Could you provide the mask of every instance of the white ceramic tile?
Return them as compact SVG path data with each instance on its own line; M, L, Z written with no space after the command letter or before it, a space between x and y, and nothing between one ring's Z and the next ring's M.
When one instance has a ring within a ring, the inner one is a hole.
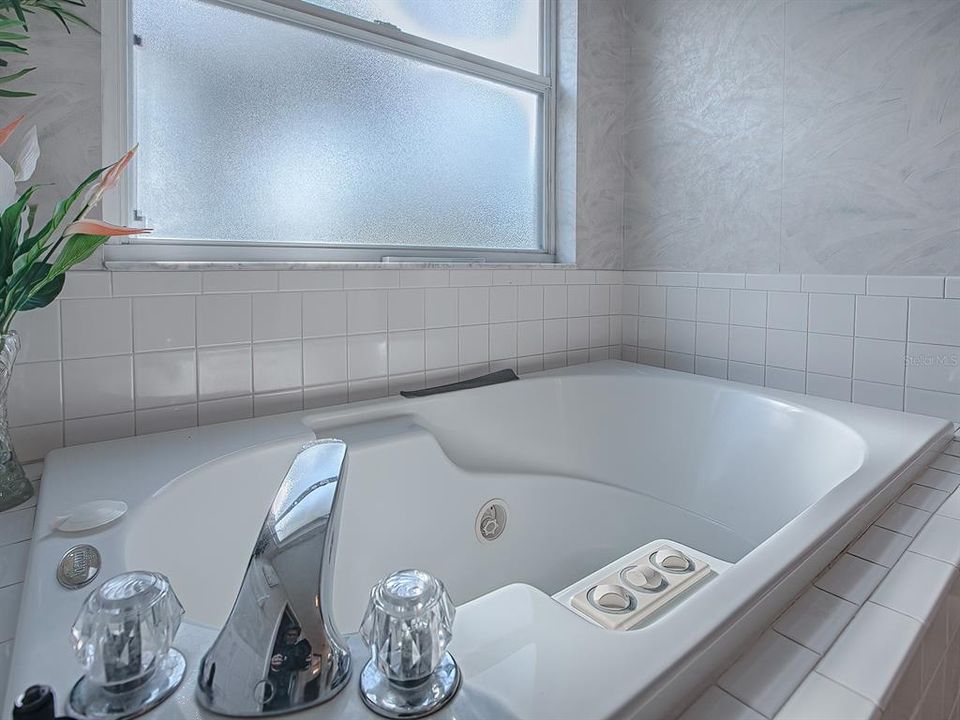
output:
M426 288L424 297L425 307L425 324L426 328L455 327L458 323L459 291L455 288Z
M543 351L543 321L531 321L519 322L517 325L517 354L520 356L540 355Z
M666 297L666 317L671 319L684 320L694 320L696 317L697 305L697 290L694 288L676 287L668 287Z
M919 531L930 516L930 512L902 504L898 502L891 505L874 524L913 538Z
M403 332L390 333L388 339L388 366L390 375L423 372L425 368L425 340L424 331L416 330Z
M249 395L242 397L227 398L216 400L198 402L198 420L200 425L206 425L234 421L253 417L253 397Z
M133 409L133 358L129 355L65 361L63 367L64 417L68 419L128 411Z
M523 286L518 288L518 318L521 321L534 320L541 320L544 316L544 290L542 286Z
M945 297L950 298L960 298L960 276L949 276L945 278Z
M100 299L65 300L61 302L63 356L68 359L95 357L128 353L132 351L132 306L129 298L103 298Z
M911 298L909 302L909 330L908 339L912 341L941 345L960 345L960 300Z
M589 318L589 345L591 349L607 346L611 344L610 337L610 323L607 316L599 316ZM495 326L491 326L491 344L493 342L492 328Z
M871 602L867 602L860 610L816 668L818 672L865 697L881 707L885 707L900 674L921 631L920 623L907 616Z
M486 287L468 287L459 289L459 325L468 325L484 324L489 322L490 314L490 289Z
M521 285L529 285L531 281L531 271L527 269L499 269L492 272L492 283L494 286Z
M544 318L549 319L554 319L565 318L567 315L567 290L566 286L546 286L543 288L544 296Z
M322 270L289 270L278 273L280 291L302 291L339 290L343 289L343 270L324 269Z
M450 367L456 367L459 363L459 332L457 328L438 328L425 331L425 350L426 370Z
M625 315L621 317L621 342L626 346L637 346L639 341L639 327L642 319L636 316L629 316ZM647 318L654 324L647 323L647 327L655 327L662 324L665 333L665 321L657 318Z
M67 446L131 437L135 434L134 412L121 413L69 420L64 423L64 441Z
M214 293L263 292L274 292L278 290L278 275L276 271L263 271L242 270L238 271L210 271L202 273L202 293Z
M346 335L346 293L342 291L320 291L314 292L302 293L302 329L303 337L324 337Z
M696 353L701 356L726 359L728 355L728 344L729 326L725 324L698 322L696 333Z
M428 270L405 270L400 273L400 287L447 287L450 283L450 270L430 269Z
M831 375L848 378L852 376L853 354L853 338L844 336L822 334L810 332L807 338L808 346L807 363L806 367L809 372Z
M58 421L51 423L46 423L10 429L12 438L19 460L23 463L28 463L32 461L41 460L52 450L63 446L63 423Z
M935 276L869 275L867 279L867 293L871 295L879 295L913 297L929 297L938 298L944 296L944 278Z
M812 672L804 681L776 716L774 720L875 720L880 717L880 712L876 705L865 698L835 682L817 672Z
M945 471L932 466L915 480L917 484L943 491L951 494L960 484L960 476L954 472Z
M661 368L665 367L666 359L666 355L664 351L644 348L638 348L636 362L643 364Z
M906 340L908 299L901 297L859 296L856 300L856 310L855 333L858 337L889 340Z
M702 322L721 323L728 323L730 319L730 291L725 289L699 288L697 298L697 320Z
M732 290L730 296L730 323L737 325L760 327L766 327L767 299L767 293L762 291L746 290Z
M3 522L0 526L0 546L21 542L31 538L36 516L36 508L17 508L3 513Z
M475 325L459 327L459 358L462 365L489 362L489 334L487 325Z
M696 333L696 322L677 320L667 320L665 330L665 348L669 351L689 354L693 355L695 351Z
M46 307L25 312L18 313L15 317L11 327L20 334L21 341L21 348L18 355L17 362L21 363L60 360L61 353L60 303L54 302Z
M136 411L136 431L138 435L188 428L198 425L198 410L197 404L177 405Z
M765 351L766 333L762 328L730 325L729 330L729 356L731 360L763 365L765 358Z
M26 541L19 542L0 547L0 588L24 581L25 573L30 542Z
M137 410L188 403L197 401L197 375L196 350L179 350L134 355L135 398Z
M199 294L201 290L201 277L199 272L179 271L139 271L135 272L117 272L111 273L113 296L121 296Z
M955 490L943 503L936 511L937 515L942 515L960 520L960 490Z
M561 284L565 284L565 271L559 267L553 268L537 268L532 270L531 275L531 283L539 285Z
M800 288L805 292L818 293L834 293L855 295L865 293L866 289L865 276L861 275L826 274L803 274Z
M22 588L22 584L15 584L0 589L0 642L4 642L14 638Z
M199 400L210 400L251 394L252 390L252 355L250 345L234 345L198 349L197 363Z
M847 402L851 399L851 385L852 381L848 378L844 378L831 375L826 375L808 372L806 376L806 385L805 392L810 395Z
M543 325L544 353L554 353L560 351L566 351L567 343L567 324L566 320L560 319L553 319L549 320L545 320Z
M623 276L623 281L626 284L641 285L657 285L657 273L654 271L624 271Z
M960 520L935 514L922 529L910 547L911 551L937 559L955 566L960 565Z
M871 601L911 617L925 624L932 622L934 613L937 609L940 600L957 576L957 570L953 565L913 552L906 552L892 568L871 597Z
M732 360L728 362L728 380L760 386L764 386L764 366L762 365L743 362L736 362Z
M663 318L666 317L667 303L667 288L655 286L643 286L638 289L638 314L643 316Z
M472 379L487 374L490 370L490 364L485 362L466 365L461 365L458 369L458 377L460 381ZM572 364L569 360L571 353L567 353L568 364Z
M28 425L54 421L62 418L60 362L41 362L17 364L11 379L8 400L8 409L10 424L16 426Z
M771 366L796 370L804 370L806 365L807 333L787 330L768 329L766 335L766 363Z
M343 277L344 289L381 289L399 287L399 278L400 272L397 270L377 269L369 270L346 270Z
M379 332L387 330L387 292L383 290L356 290L347 292L347 330L349 334L355 334Z
M572 350L585 349L589 348L589 319L584 317L572 317L567 319L567 349Z
M272 343L257 343L253 349L253 380L255 393L263 393L302 387L302 343L297 340Z
M853 401L857 403L894 410L902 410L904 401L904 388L900 386L857 380L853 381Z
M960 347L943 346L908 342L906 350L906 385L911 387L956 394L960 393Z
M892 341L856 338L854 346L854 379L897 385L903 385L905 373L904 367L906 354L906 343Z
M960 418L960 395L957 394L907 387L905 391L904 410L910 412L948 419Z
M665 348L666 328L667 321L661 318L638 317L635 321L636 333L635 344L644 348L661 350Z
M324 408L347 403L348 401L348 386L345 382L336 384L314 387L305 387L303 393L303 402L305 410ZM401 283L404 279L404 274L401 274Z
M782 292L769 292L768 296L767 311L767 327L783 330L807 331L808 303L808 297L807 293Z
M491 288L489 292L489 322L494 323L515 322L518 317L518 286L500 286ZM604 289L609 300L609 288Z
M916 484L912 484L903 493L897 501L906 505L930 512L934 512L943 502L947 496L945 492Z
M112 273L101 270L91 271L72 270L67 273L63 289L60 295L60 299L74 298L107 297L111 296L111 283Z
M696 356L695 361L695 373L699 375L707 376L719 379L727 379L727 360L710 357Z
M301 295L297 293L266 293L253 295L252 306L253 341L274 341L300 338L302 333L301 310Z
M196 302L197 324L197 345L214 345L238 342L250 342L252 335L251 295L212 295L197 297Z
M741 289L745 287L745 273L699 273L698 280L699 287L716 288Z
M621 316L617 315L612 315L602 319L606 320L608 329L609 343L614 349L622 345L622 333Z
M929 467L951 473L960 474L960 457L945 452L933 460Z
M664 367L668 369L683 372L693 373L695 370L695 355L678 352L667 351L665 354Z
M388 382L386 377L351 381L348 385L348 398L349 402L356 402L387 397L388 393Z
M846 553L835 560L828 570L815 581L815 585L819 588L858 605L862 604L874 590L886 574L886 568Z
M826 333L849 336L854 334L854 305L855 297L851 295L821 294L811 294L809 300L809 332L814 333Z
M799 291L801 288L801 276L798 274L780 273L768 274L751 274L747 273L745 283L747 289L778 291Z
M657 281L658 285L696 287L698 283L697 272L688 272L662 271L657 273Z
M815 587L811 587L804 592L773 626L775 630L819 654L824 654L856 612L858 606Z
M517 359L518 367L517 372L521 377L526 374L543 371L543 360L542 355L532 355L534 356L522 357Z
M573 270L565 270L565 282L568 284L583 284L587 285L596 283L596 270L580 269Z
M595 285L589 287L589 314L593 316L610 314L611 309L611 292L609 287L604 285Z
M362 380L387 376L388 366L388 343L386 334L368 334L364 335L350 336L347 341L348 371L348 379L353 380Z
M955 434L955 439L950 442L946 446L943 450L943 452L952 456L956 457L960 457L960 440L957 440Z
M415 391L425 389L425 372L410 373L397 375L392 375L388 377L388 391L390 395L397 395L404 391Z
M910 537L876 526L870 526L859 539L852 544L848 550L850 554L886 567L892 567L904 552L910 543Z
M253 399L253 409L255 417L299 411L303 409L303 392L299 389L291 389L291 390L272 392L255 395Z
M763 720L764 717L715 685L709 688L680 716L679 720L745 720Z
M805 388L806 376L803 371L767 366L765 370L764 384L768 387L776 389L800 393L805 393Z
M347 342L344 336L303 340L303 364L304 384L308 386L319 385L327 385L347 382ZM344 393L346 388L344 384Z
M138 297L133 300L133 330L134 348L137 352L156 350L190 348L196 345L196 313L194 296L174 296Z
M739 700L767 717L773 717L816 664L818 656L810 650L769 629L718 679L718 685Z

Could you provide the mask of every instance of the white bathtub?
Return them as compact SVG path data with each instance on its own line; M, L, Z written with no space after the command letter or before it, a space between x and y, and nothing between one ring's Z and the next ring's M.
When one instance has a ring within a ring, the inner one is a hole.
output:
M120 523L84 537L104 553L103 579L128 568L154 569L170 576L190 619L177 643L191 656L190 682L155 713L170 717L198 717L191 695L194 669L211 636L230 609L255 537L276 487L301 443L318 435L346 439L350 453L335 583L333 618L344 632L356 630L371 584L396 568L421 566L443 579L458 607L453 650L465 673L465 702L483 699L519 718L666 717L684 704L892 499L952 433L944 421L744 386L624 363L607 362L534 375L519 382L413 400L400 398L65 449L48 456L17 640L10 692L37 681L53 683L63 695L76 677L65 634L86 592L63 591L52 579L57 560L78 538L49 532L53 517L90 498L124 499L132 510ZM657 538L668 538L733 564L648 626L629 632L606 631L590 624L549 596L633 549ZM496 542L480 543L473 528L477 512L492 497L508 506L508 529ZM319 718L341 713L372 717L350 691L311 713ZM448 716L470 714L453 703Z

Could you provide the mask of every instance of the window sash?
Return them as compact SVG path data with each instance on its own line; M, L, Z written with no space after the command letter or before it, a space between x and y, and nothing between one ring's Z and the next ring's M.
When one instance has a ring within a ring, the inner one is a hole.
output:
M358 41L431 64L538 94L541 98L540 128L542 148L540 219L541 223L541 247L539 251L465 247L356 245L317 243L284 243L281 239L258 241L171 239L153 236L113 238L105 252L109 264L119 267L157 260L175 262L179 256L186 262L198 262L201 257L212 261L263 262L272 247L278 262L296 262L289 259L300 255L304 262L343 261L370 262L386 256L440 259L480 259L499 262L552 262L555 256L556 0L541 0L541 73L537 74L367 20L356 18L301 0L203 0ZM103 149L105 162L110 162L136 141L135 132L133 72L134 44L129 1L102 3L103 48L102 53L104 126ZM116 189L104 202L104 216L118 223L137 224L135 205L136 171L133 166Z

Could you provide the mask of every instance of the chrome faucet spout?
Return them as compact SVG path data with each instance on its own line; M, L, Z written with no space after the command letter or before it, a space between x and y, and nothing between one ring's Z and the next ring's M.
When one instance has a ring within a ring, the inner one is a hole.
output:
M250 717L284 714L320 704L334 697L347 683L352 668L349 647L332 621L330 613L340 499L346 468L346 444L339 440L327 439L310 442L297 454L276 494L254 546L235 604L221 632L200 663L196 697L200 705L217 714Z

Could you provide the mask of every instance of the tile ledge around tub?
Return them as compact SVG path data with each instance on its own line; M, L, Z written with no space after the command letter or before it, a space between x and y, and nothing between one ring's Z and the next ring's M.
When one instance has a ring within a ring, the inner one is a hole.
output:
M105 270L116 271L224 271L249 270L388 270L453 269L462 269L573 270L590 268L579 268L576 263L498 262L456 262L452 261L376 262L296 261L150 261L108 260L103 263Z

